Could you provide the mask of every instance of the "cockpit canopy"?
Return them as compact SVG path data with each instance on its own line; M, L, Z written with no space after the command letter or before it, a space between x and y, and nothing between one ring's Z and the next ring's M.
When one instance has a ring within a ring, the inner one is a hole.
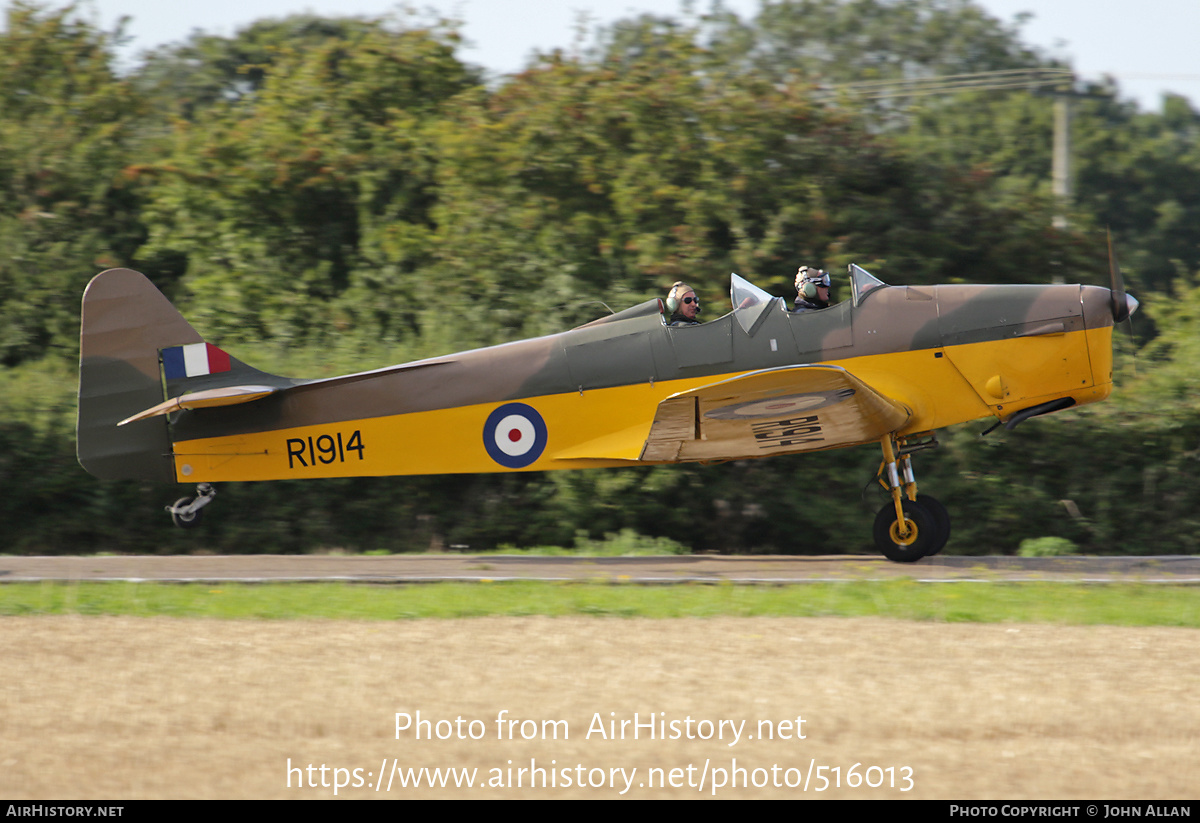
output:
M848 268L851 283L853 304L856 307L860 305L867 294L877 288L886 286L886 284L856 264L850 264Z
M770 305L777 302L783 307L783 298L775 297L736 274L732 272L730 293L733 310L744 330L750 332ZM851 298L855 307L859 306L870 292L887 285L856 264L850 264L848 268L851 288Z

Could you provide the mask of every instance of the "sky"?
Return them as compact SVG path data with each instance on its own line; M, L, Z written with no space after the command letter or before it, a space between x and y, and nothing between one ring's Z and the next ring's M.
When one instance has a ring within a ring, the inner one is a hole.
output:
M1020 12L1033 12L1033 18L1021 27L1023 43L1039 47L1051 56L1067 59L1084 80L1115 77L1122 97L1136 99L1144 110L1160 111L1162 92L1169 91L1189 98L1193 106L1200 109L1200 59L1195 42L1200 34L1200 0L976 0L995 17L1010 24ZM465 21L464 34L471 45L460 53L463 59L501 75L519 70L532 52L571 48L582 13L595 25L646 12L679 17L681 0L420 0L414 5ZM138 52L184 39L195 29L227 37L255 20L304 12L330 16L349 15L381 16L400 8L394 0L205 0L199 3L176 0L80 0L81 11L108 30L124 15L132 18L125 31L134 38L127 50L130 63ZM745 18L754 15L760 0L724 0L725 6ZM708 0L699 0L697 8L707 8Z

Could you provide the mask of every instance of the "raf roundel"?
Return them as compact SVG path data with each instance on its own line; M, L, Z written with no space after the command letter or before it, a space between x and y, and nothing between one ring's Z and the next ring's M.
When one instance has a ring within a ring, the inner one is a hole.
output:
M795 394L729 405L706 412L704 417L712 419L732 420L776 417L813 411L843 402L856 394L853 388L835 390Z
M508 403L494 410L488 417L483 430L484 445L490 457L501 466L512 469L524 468L535 462L544 451L547 441L547 427L541 415L531 406L520 403Z

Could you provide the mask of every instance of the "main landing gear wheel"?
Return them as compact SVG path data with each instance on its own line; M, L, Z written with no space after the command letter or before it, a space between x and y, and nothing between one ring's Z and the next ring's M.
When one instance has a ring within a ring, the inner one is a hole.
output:
M933 514L919 503L904 498L902 505L904 516L904 530L897 519L895 505L890 502L881 509L876 516L873 533L876 546L886 558L895 562L915 562L930 553L935 553L941 549L937 542L943 530L939 528Z
M944 548L951 534L950 516L944 506L934 498L918 493L916 479L912 467L911 454L917 451L937 447L937 441L933 432L925 432L900 438L886 435L881 439L884 460L877 474L878 483L889 493L890 501L876 515L873 534L876 547L890 560L897 562L916 562L923 557L937 554ZM898 518L897 505L904 516Z
M929 514L933 517L937 532L933 546L925 555L932 556L938 554L947 543L951 533L951 523L949 513L942 503L935 498L928 495L917 494L916 502L927 510Z

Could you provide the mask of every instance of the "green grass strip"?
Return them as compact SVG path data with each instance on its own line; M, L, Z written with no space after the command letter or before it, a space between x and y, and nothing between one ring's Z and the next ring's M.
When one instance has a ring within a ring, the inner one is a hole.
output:
M17 583L0 586L0 615L117 615L236 619L345 619L378 620L544 615L666 618L730 616L868 616L940 622L1026 622L1089 625L1200 627L1200 591L1182 586L1129 584L989 583L930 584L905 581L770 585L694 584L663 586L624 584L518 582L379 585L335 583L289 584Z

